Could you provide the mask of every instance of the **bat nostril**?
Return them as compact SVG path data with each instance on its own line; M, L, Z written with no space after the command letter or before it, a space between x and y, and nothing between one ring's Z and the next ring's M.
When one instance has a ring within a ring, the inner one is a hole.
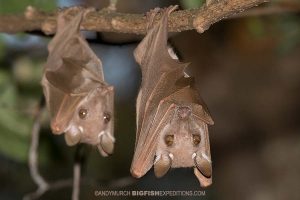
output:
M63 131L61 125L60 125L56 122L52 122L51 125L52 132L55 134L59 134L63 133Z
M191 109L189 107L183 106L185 107L180 107L179 106L178 111L177 113L179 118L182 119L187 119L191 114Z

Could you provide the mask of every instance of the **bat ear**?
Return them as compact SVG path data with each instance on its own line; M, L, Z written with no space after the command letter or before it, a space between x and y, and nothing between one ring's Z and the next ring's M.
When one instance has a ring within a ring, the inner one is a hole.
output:
M193 102L192 107L192 111L194 115L198 118L202 120L206 123L213 126L214 122L211 117L207 109L206 109L202 106L198 104L194 104Z

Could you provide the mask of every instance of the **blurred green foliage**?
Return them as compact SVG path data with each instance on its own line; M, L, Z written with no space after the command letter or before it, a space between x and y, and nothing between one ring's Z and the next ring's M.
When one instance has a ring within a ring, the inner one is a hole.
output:
M0 14L15 13L22 13L26 8L29 5L33 6L42 10L47 11L53 10L56 6L56 1L54 0L0 0Z
M16 87L12 78L6 71L0 69L0 89L1 93L0 100L0 128L1 132L0 137L0 149L1 153L11 158L21 161L25 161L27 158L27 154L29 143L28 137L30 133L30 128L32 124L31 120L29 118L25 117L16 109L18 105L18 93Z
M3 38L1 34L0 35L0 61L4 55L5 47Z
M5 155L10 158L19 161L25 162L27 158L27 152L28 152L31 129L33 121L32 113L33 113L39 99L38 95L42 92L36 87L39 87L39 82L42 71L42 65L33 63L28 57L22 57L15 60L14 64L8 68L4 67L1 63L0 76L0 150L1 154ZM28 93L28 88L34 88L34 92ZM21 92L23 88L26 92Z
M287 53L297 47L300 43L300 34L299 17L295 15L286 15L277 20L276 26L279 30L281 34L281 38L278 49L280 53Z
M288 53L298 46L300 42L300 35L299 16L292 14L288 14L286 15L276 16L272 16L261 18L263 17L252 17L246 20L246 24L247 30L251 36L257 39L272 37L277 39L277 47L276 49L278 53L283 54Z
M247 26L249 33L255 37L259 38L265 36L266 30L265 32L264 21L259 18L255 17L256 18L253 18L249 20L247 20Z
M200 7L204 2L205 4L205 0L181 0L180 2L184 9L189 9L196 8Z

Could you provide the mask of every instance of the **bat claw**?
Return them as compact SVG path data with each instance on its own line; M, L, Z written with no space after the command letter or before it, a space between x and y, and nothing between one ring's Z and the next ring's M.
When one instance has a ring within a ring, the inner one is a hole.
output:
M195 153L194 155L193 153L193 157L195 164L195 165L197 168L201 173L201 174L207 178L210 178L212 174L212 170L211 161L207 158L208 157L204 154L199 155Z
M73 146L79 143L81 138L81 133L78 131L73 131L75 132L69 131L67 132L66 132L64 136L65 138L66 144L69 146Z
M163 155L159 155L156 159L154 163L154 172L156 177L159 178L160 178L166 174L170 168L172 163L172 157L171 159L170 155L162 154Z
M112 137L110 133L102 131L99 135L99 137L98 135L100 141L98 145L97 144L98 149L103 156L107 156L113 153L114 147L115 138L113 136Z

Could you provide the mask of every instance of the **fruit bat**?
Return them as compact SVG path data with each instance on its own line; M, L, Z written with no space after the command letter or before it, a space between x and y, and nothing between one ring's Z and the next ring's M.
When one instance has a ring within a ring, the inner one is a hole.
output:
M208 130L208 126L214 123L205 104L193 86L193 79L184 72L188 64L180 62L177 57L167 43L168 35L168 17L171 12L176 9L176 6L172 6L162 11L160 21L153 25L154 19L159 13L157 9L153 11L148 15L149 21L147 34L134 51L134 56L142 71L142 81L140 90L137 99L137 129L135 151L131 167L131 172L133 176L139 178L146 174L154 164L154 172L157 177L162 177L171 168L190 167L194 167L194 172L202 187L206 187L212 183L212 169Z
M113 124L113 118L114 110L113 106L114 96L114 88L105 82L103 73L102 64L90 47L80 31L80 24L86 12L81 11L68 22L65 18L66 12L63 12L58 15L56 34L48 46L49 54L45 66L41 83L51 119L51 129L54 134L60 134L65 133L65 137L66 143L70 146L80 143L85 143L97 146L100 152L104 157L112 153L114 147Z

